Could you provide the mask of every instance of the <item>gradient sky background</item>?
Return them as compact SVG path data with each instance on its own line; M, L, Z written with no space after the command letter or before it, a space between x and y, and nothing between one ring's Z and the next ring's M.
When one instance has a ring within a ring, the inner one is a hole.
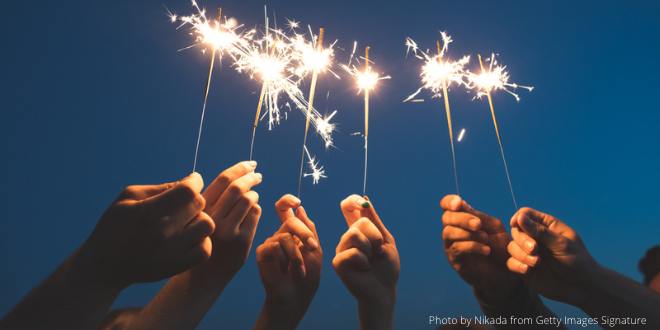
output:
M420 60L406 56L405 37L411 37L423 48L433 47L443 29L454 38L448 53L451 58L472 54L471 68L477 68L476 54L499 53L516 83L535 87L532 93L520 89L521 102L502 92L494 93L494 103L518 205L533 207L556 216L576 229L597 261L639 281L637 263L647 248L658 243L657 207L660 159L658 121L660 3L649 1L413 1L400 2L352 1L199 1L213 13L220 4L224 13L249 27L262 26L265 3L282 26L286 17L326 29L326 40L338 39L336 55L339 62L347 62L355 39L361 48L369 44L376 70L392 76L371 97L369 168L367 194L397 241L402 265L395 319L397 328L430 329L429 314L441 317L482 315L469 289L448 264L442 248L440 198L456 191L443 101L429 98L423 103L401 103L419 87ZM177 51L194 42L186 31L169 22L164 6L183 16L194 12L188 0L109 1L1 1L0 12L6 13L0 23L0 160L3 177L0 204L0 316L5 314L86 239L102 213L126 185L176 181L191 172L209 58L197 49ZM326 75L319 79L315 104L321 113L336 111L335 147L324 152L321 140L311 134L308 145L330 177L314 187L308 177L303 183L301 199L309 215L316 222L325 256L321 286L300 328L305 329L357 328L356 304L331 267L334 250L346 227L338 205L345 196L362 191L363 139L349 134L363 130L363 100L346 74L341 81ZM199 329L251 329L264 299L253 250L280 226L272 205L284 193L296 193L305 116L295 110L272 132L261 122L255 143L255 158L265 181L257 188L264 211L248 261L200 325ZM449 94L456 135L464 127L467 135L455 146L461 195L474 207L508 222L514 211L487 102L472 99L463 89L455 88ZM235 71L225 58L223 68L214 71L197 166L207 184L226 167L247 159L260 84ZM145 306L164 283L131 286L119 298L114 306ZM549 302L558 316L585 316L577 308Z

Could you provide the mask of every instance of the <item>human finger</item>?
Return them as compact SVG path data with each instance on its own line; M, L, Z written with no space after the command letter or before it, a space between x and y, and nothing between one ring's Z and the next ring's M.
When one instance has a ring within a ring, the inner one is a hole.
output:
M245 162L240 162L220 173L209 186L203 194L209 203L209 207L215 205L220 197L232 182L248 173L253 172L257 165L256 161L243 161Z
M227 226L231 226L236 229L240 227L242 223L245 219L249 211L258 203L259 197L258 193L252 190L251 190L244 193L236 202L232 208L224 219Z
M292 217L285 222L281 227L279 231L289 233L299 238L310 251L316 250L319 246L314 234L301 220L295 217Z
M530 255L521 248L518 244L513 241L511 241L508 245L507 249L510 255L514 258L532 267L535 267L539 261L539 256L534 256Z
M303 279L306 275L306 271L303 258L301 253L296 244L291 234L287 233L284 233L277 236L279 242L291 265L291 268L297 271L298 275Z
M314 222L311 221L308 216L305 209L301 206L299 206L296 211L296 217L302 221L312 232L313 233L316 240L320 247L320 244L317 231Z
M530 269L529 265L526 264L520 261L515 258L512 257L507 260L507 268L511 271L516 273L523 274L523 275L528 273Z
M354 194L348 197L341 202L340 207L349 227L355 222L359 220L362 217L360 212L363 210L363 203L360 203L357 201L363 198L359 196Z
M210 236L214 232L215 228L215 224L211 217L207 213L201 212L187 225L183 229L180 234L181 239L186 245L191 246L201 241L205 238Z
M228 186L219 198L216 204L211 208L214 218L215 216L222 218L226 217L233 208L239 199L254 186L258 184L262 181L262 175L259 173L250 172L235 180Z
M464 257L468 255L482 255L487 256L490 254L491 250L489 246L473 241L462 241L453 243L445 250L451 262Z
M285 223L288 219L294 217L294 213L292 209L300 206L301 201L296 197L290 194L286 194L279 199L275 204L277 214L280 219L281 223Z
M250 235L250 237L254 237L262 212L262 210L259 204L255 204L248 212L245 218L241 224L239 230L247 235Z
M512 237L514 242L524 251L528 254L533 255L538 255L538 245L535 239L531 237L521 229L517 227L513 227L511 231Z
M369 241L374 252L380 255L383 253L383 249L384 237L380 230L376 226L370 219L366 218L362 218L354 223L350 228L355 228L359 230Z
M440 203L441 208L446 211L461 212L461 211L470 213L475 212L473 208L459 196L451 194L444 197L443 198Z
M372 245L368 238L357 228L354 226L352 226L343 234L338 245L336 249L336 254L339 254L344 251L352 248L356 248L369 257L373 255L372 249Z
M138 203L143 207L144 211L159 216L164 216L172 214L184 206L196 199L203 187L203 179L198 173L194 173L169 189L162 192L156 195L145 199Z
M368 258L366 255L356 248L352 248L341 252L337 254L333 260L333 267L338 274L343 274L355 270L361 270L365 271L370 269L371 267L369 263Z
M482 224L481 220L477 216L467 213L463 212L445 211L442 217L442 222L445 227L450 226L456 227L471 231L475 231L480 229Z
M366 207L361 211L361 215L371 220L381 233L383 236L385 243L394 243L394 239L393 237L385 226L376 212L373 204L367 196L365 195L364 200L370 203L370 207Z
M475 241L484 244L488 243L488 236L486 232L480 231L471 232L457 227L449 226L444 228L442 234L442 238L445 248L448 248L452 243L460 241Z
M280 243L277 238L271 237L258 247L256 251L256 258L258 263L265 263L275 261L279 266L281 273L286 274L288 270L289 261Z
M544 225L532 220L527 214L520 212L518 218L518 225L522 228L520 232L528 236L544 246L552 250L562 251L568 246L568 239L560 234L555 232Z

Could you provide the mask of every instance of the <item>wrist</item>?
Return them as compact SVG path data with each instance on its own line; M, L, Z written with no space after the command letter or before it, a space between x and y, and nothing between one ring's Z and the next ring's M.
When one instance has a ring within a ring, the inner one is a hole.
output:
M304 306L297 304L276 302L266 298L257 322L255 329L284 330L295 329L303 317L307 309L308 305Z
M393 329L393 317L396 300L396 289L393 293L382 299L363 301L358 300L358 310L360 326L360 330L375 329L381 330L384 329Z
M130 284L119 283L104 267L98 265L95 257L89 254L84 243L66 260L56 272L60 273L62 282L78 287L84 292L91 292L102 295L117 295Z
M522 280L518 278L509 283L507 282L508 285L499 285L488 288L479 288L475 286L473 288L474 295L483 304L491 306L503 306L510 305L521 298L528 295L529 290Z

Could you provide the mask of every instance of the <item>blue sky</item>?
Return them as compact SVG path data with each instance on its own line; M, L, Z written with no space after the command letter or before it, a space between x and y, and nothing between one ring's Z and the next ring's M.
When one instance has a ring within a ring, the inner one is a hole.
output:
M395 320L397 327L429 329L428 316L473 316L481 313L468 288L452 270L442 252L440 198L456 191L443 101L429 98L424 103L401 103L419 87L420 60L406 56L405 37L411 37L423 48L433 48L441 30L454 38L448 54L452 59L472 54L471 68L477 68L476 54L498 53L517 84L535 86L531 93L520 89L521 102L502 92L494 93L494 103L514 190L519 206L530 206L557 216L577 230L598 262L640 281L636 263L648 247L657 244L657 205L660 165L657 92L660 67L657 63L660 5L652 2L494 1L321 2L297 1L199 1L212 12L221 5L224 13L251 27L263 24L263 5L274 11L279 25L289 18L326 30L326 40L337 40L336 59L346 63L354 40L362 47L369 44L376 70L391 76L371 95L369 162L367 193L398 243L402 266ZM126 185L153 184L180 179L191 172L209 58L197 50L178 51L194 40L168 20L164 6L181 15L194 12L188 0L107 2L80 1L58 2L3 1L0 10L7 14L0 22L0 156L0 169L4 174L0 198L0 316L6 313L87 238L102 213ZM313 186L308 178L303 183L301 200L317 226L325 254L321 286L300 328L331 329L357 326L356 304L331 268L335 248L346 227L338 205L344 197L362 191L363 141L350 133L363 131L363 101L346 75L340 81L325 75L319 79L315 105L322 114L337 110L335 147L325 151L321 141L311 134L308 145L330 177ZM461 195L476 208L508 222L514 211L487 102L475 99L457 87L449 92L455 134L466 127L465 139L455 144ZM235 71L226 59L214 72L197 166L207 184L224 169L247 158L260 84ZM257 189L264 212L255 239L254 248L280 227L272 205L283 193L296 193L305 116L295 110L272 132L263 121L256 132L255 156L265 180ZM246 264L198 328L251 328L265 298L252 251ZM118 298L116 306L146 305L163 283L131 286ZM550 302L558 316L582 316L578 309Z

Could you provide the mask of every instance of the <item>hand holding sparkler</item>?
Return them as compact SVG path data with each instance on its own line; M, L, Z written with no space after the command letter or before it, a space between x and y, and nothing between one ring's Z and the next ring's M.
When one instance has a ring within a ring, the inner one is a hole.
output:
M395 240L376 213L373 205L365 206L364 202L369 200L353 194L340 203L342 212L349 226L348 230L342 237L336 249L336 255L333 261L333 267L345 286L357 300L360 323L360 329L393 329L393 312L396 301L397 291L397 284L400 271L400 262Z
M272 329L274 325L286 325L290 328L295 328L303 317L311 302L319 286L323 253L319 243L318 237L314 223L309 219L305 211L300 204L300 200L292 195L285 195L274 205L282 225L276 233L256 249L256 257L262 282L266 291L266 299L260 315L253 329ZM297 207L295 215L292 210Z

